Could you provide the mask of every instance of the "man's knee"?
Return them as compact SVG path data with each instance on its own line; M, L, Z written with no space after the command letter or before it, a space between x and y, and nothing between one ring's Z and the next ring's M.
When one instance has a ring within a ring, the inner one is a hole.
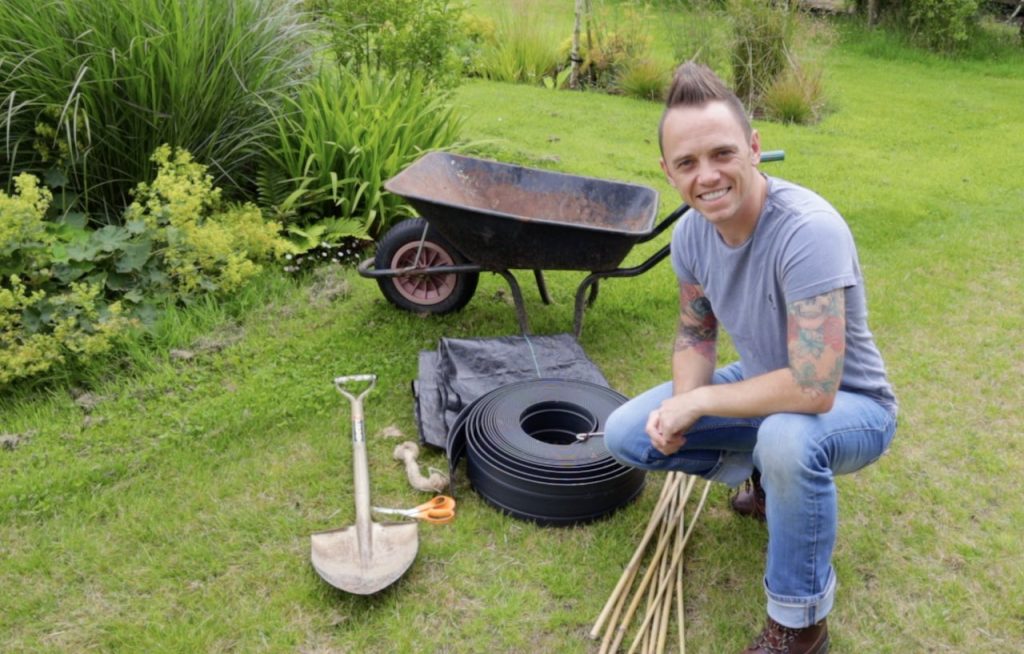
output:
M634 464L633 457L630 453L634 448L630 446L634 438L635 425L624 405L616 409L607 417L604 427L604 444L613 457L620 461L630 464Z
M815 469L826 462L820 461L822 453L818 443L818 437L813 416L798 414L776 414L765 419L758 429L757 443L754 449L754 462L763 475L770 476L779 475L788 476L805 472Z

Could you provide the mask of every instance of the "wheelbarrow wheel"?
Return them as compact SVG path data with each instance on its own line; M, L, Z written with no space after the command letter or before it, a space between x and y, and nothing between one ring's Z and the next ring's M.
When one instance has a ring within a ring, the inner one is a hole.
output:
M416 313L443 314L459 310L472 298L478 283L478 273L460 273L413 274L393 277L378 277L377 282L383 295L393 304L401 309ZM403 220L391 228L379 242L375 258L375 268L379 270L391 269L418 268L465 264L469 261L456 250L422 218Z

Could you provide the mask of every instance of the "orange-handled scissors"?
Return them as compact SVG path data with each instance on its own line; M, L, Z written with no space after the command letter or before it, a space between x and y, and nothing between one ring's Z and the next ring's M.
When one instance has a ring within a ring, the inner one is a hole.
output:
M410 509L396 509L373 507L374 511L379 513L403 516L438 524L448 524L454 519L456 502L453 498L443 495L439 495L427 502Z

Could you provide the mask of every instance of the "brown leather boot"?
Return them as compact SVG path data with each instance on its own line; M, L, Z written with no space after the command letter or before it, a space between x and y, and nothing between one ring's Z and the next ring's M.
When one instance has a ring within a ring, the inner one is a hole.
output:
M766 521L766 512L765 493L760 483L760 473L755 469L752 475L730 500L731 507L739 515L756 519L762 521Z
M826 618L808 627L796 629L783 626L769 617L764 629L758 637L742 654L827 654L829 647L829 638Z

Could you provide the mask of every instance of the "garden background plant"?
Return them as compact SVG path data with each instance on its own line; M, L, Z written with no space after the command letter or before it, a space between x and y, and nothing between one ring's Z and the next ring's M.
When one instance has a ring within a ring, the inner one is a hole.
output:
M117 223L135 185L152 180L156 167L149 157L163 143L187 150L212 170L217 186L227 187L232 198L251 191L266 137L272 133L274 109L279 94L302 83L309 72L311 28L291 0L241 0L237 2L164 2L160 0L127 0L113 3L102 0L38 2L11 0L0 4L0 137L0 188L7 187L10 177L30 171L68 194L60 208L86 211L97 224Z
M291 257L288 270L305 270L312 260L351 258L408 208L381 189L381 182L426 150L453 146L460 126L442 90L422 72L393 74L381 63L406 64L366 51L373 60L342 67L324 44L330 40L297 1L243 0L231 4L141 0L119 3L54 1L38 6L26 0L13 0L0 6L0 185L4 224L0 233L0 386L71 379L137 325L149 325L163 306L193 302L199 293L232 293L273 256ZM420 44L408 56L451 51L442 22L456 23L459 14L439 11L402 32L401 40ZM395 43L384 41L382 53L395 57ZM393 2L387 6L412 11L415 3ZM283 226L289 242L276 237Z

